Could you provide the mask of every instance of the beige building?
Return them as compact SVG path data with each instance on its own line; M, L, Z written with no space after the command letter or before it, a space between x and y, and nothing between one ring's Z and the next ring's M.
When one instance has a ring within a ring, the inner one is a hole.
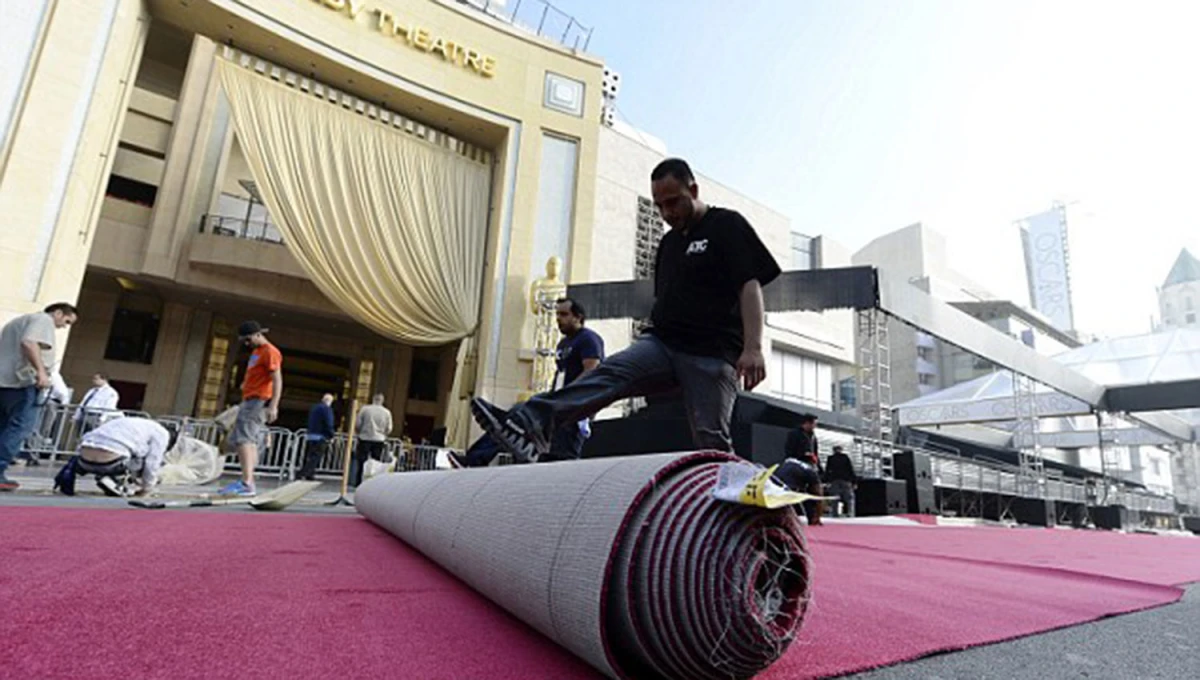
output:
M25 0L5 10L4 73L0 75L0 214L5 214L0 322L59 300L78 301L82 317L64 343L59 370L78 394L96 371L108 373L124 408L208 417L236 400L245 358L233 331L245 318L262 321L285 356L282 426L303 427L305 412L325 391L339 396L339 405L382 391L408 434L418 439L447 422L472 392L509 404L529 385L531 324L527 294L550 256L562 257L566 282L615 280L642 274L656 216L647 201L650 169L664 154L602 124L604 66L592 57L521 27L500 3L412 0ZM818 406L833 405L833 376L853 358L849 313L770 316L773 383L762 388ZM782 263L807 267L849 264L848 252L828 242L792 233L788 219L706 178L704 198L744 212ZM390 166L350 169L367 151L331 143L352 126L367 136L437 161L436 173ZM613 352L630 342L630 322L599 323ZM318 249L322 239L351 245L357 260L332 262L345 248ZM450 319L433 334L419 332L417 318ZM484 177L473 185L430 178Z
M527 314L520 314L536 258L547 252L564 257L572 280L589 278L602 64L466 4L444 0L385 0L373 3L331 0L28 0L7 20L21 39L0 46L7 67L0 95L0 207L7 216L2 238L6 267L0 311L6 319L56 300L78 300L82 321L73 331L60 370L76 390L98 369L109 373L127 408L208 415L234 399L240 369L232 328L248 317L262 321L285 354L284 425L301 425L304 411L326 390L347 398L382 390L416 437L444 422L456 370L464 368L465 388L509 401L524 384L529 366L518 359ZM485 251L477 323L478 355L459 362L458 343L401 342L369 328L335 306L294 254L267 210L217 72L223 58L322 103L488 165L486 212L476 225Z

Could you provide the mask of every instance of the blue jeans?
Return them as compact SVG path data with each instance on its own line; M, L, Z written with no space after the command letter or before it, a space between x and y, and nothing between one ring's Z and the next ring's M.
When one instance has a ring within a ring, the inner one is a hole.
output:
M20 452L24 440L31 434L37 423L37 388L33 386L18 388L0 388L0 476L3 476L7 468Z

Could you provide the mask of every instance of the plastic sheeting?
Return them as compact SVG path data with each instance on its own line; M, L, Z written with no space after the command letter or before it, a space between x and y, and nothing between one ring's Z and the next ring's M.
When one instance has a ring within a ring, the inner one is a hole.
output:
M164 486L199 485L210 483L218 479L224 467L224 458L215 446L187 436L179 438L176 447L166 454L164 464L159 473L160 484Z

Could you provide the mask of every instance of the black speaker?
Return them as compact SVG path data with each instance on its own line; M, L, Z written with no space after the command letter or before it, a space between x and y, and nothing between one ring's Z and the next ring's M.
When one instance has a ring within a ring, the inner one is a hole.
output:
M1034 526L1051 527L1056 525L1056 510L1054 500L1033 498L1018 497L1013 500L1011 511L1015 520L1019 523Z
M1097 528L1115 530L1123 529L1128 520L1128 511L1125 506L1115 505L1109 505L1107 506L1097 506L1090 508L1092 520Z
M1184 529L1196 534L1200 534L1200 516L1194 516L1186 515L1181 518Z
M591 424L592 434L585 443L582 453L582 458L590 458L685 451L692 451L694 447L688 423L685 418L642 418L630 417L597 421Z
M917 514L936 514L937 510L932 471L931 461L928 454L910 451L903 451L893 455L893 467L895 479L904 481L906 486L907 512Z
M906 484L900 480L890 479L863 479L859 481L856 493L856 516L874 516L903 514L907 512Z

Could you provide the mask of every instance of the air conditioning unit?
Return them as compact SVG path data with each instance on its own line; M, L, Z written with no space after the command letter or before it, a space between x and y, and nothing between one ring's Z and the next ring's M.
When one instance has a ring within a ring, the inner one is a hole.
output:
M611 127L615 124L615 109L611 105L607 104L602 107L601 120L602 126Z
M602 96L607 100L615 100L619 92L620 88L621 77L619 73L605 66L603 73L602 84Z

